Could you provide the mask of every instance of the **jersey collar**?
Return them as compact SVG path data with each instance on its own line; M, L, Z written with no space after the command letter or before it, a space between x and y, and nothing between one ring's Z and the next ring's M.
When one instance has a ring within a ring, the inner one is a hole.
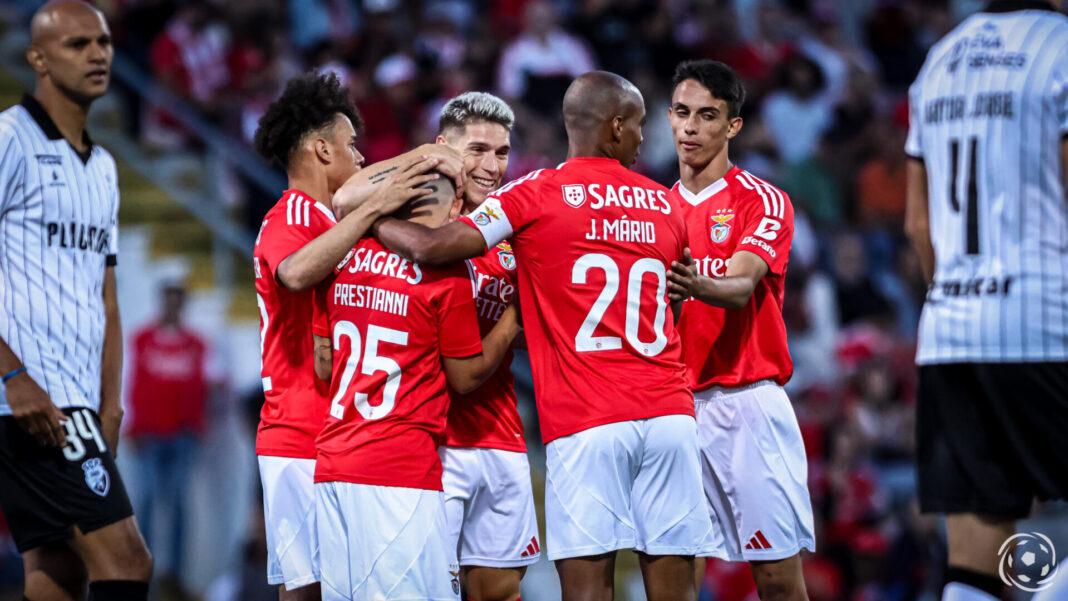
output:
M713 196L727 187L727 177L731 175L738 169L737 166L733 166L725 175L697 193L690 192L686 187L681 184L681 180L676 182L675 187L681 197L691 205L696 206Z
M1045 10L1054 11L1053 5L1048 2L1040 0L993 0L984 8L983 12L996 13L1010 12L1024 10Z
M28 93L24 93L21 100L20 104L27 111L50 140L59 140L64 139L64 137L51 117L37 99ZM93 150L93 144L87 130L83 130L83 141L86 146L86 151L75 151L84 164L88 162Z

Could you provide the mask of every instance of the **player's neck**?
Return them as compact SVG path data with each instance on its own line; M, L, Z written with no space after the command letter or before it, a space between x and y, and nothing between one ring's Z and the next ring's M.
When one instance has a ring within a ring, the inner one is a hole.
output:
M287 173L289 189L298 190L313 200L332 210L330 202L332 198L325 176L307 172L311 170L303 169L298 168Z
M567 159L578 158L606 158L619 160L616 157L612 156L610 152L602 148L598 144L584 143L579 143L569 142L569 146L568 150Z
M680 161L679 165L681 185L690 192L697 194L724 177L733 166L729 159L726 147L724 150L707 163L702 165L689 165Z
M84 152L87 148L85 141L85 131L89 105L77 102L46 81L39 82L33 97L40 103L65 139L79 152Z

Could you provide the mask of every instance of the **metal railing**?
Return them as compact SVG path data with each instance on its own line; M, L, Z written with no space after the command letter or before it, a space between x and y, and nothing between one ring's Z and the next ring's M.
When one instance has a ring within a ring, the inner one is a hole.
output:
M268 196L277 196L286 186L286 179L279 173L270 167L243 142L225 133L208 121L184 99L164 87L146 73L132 60L117 51L112 66L113 82L118 81L135 94L148 106L159 107L178 123L184 131L202 145L209 160L221 159L253 186ZM228 215L222 198L200 193L193 194L176 186L169 186L157 180L145 165L144 154L138 143L129 144L119 140L111 140L107 146L137 171L151 180L199 220L212 232L213 238L249 257L252 256L254 235ZM21 30L16 24L7 35L28 37L28 23L31 16L44 2L40 0L16 0L12 3L21 11L23 20ZM17 68L12 70L15 76L32 88L32 71ZM221 186L204 186L204 188L218 190Z

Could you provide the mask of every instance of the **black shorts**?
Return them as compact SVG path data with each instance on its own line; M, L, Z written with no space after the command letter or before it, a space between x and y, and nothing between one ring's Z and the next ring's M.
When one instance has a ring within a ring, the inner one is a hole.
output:
M1068 453L1064 450L1068 435L1068 362L1050 363L963 363L920 366L917 417L918 494L922 511L934 513L976 513L1008 518L1021 518L1029 515L1034 500L1068 499Z
M83 534L133 516L131 505L114 460L101 431L99 418L91 409L71 408L62 410L69 418L66 424L68 445L62 449L42 447L9 416L0 417L0 505L19 551L24 552L48 543L71 539L75 525Z

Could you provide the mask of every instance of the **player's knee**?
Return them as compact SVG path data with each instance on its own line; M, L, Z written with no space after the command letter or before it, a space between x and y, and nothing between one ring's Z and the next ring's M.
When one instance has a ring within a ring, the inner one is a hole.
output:
M107 572L103 579L112 579L144 582L148 582L151 578L154 565L154 560L151 554L142 541L137 544L132 544L113 550L109 563L115 567Z
M754 578L756 582L758 595L761 601L807 601L803 579L794 573L781 570L754 570Z
M154 566L154 559L147 548L142 543L139 548L133 549L127 558L127 563L130 573L129 578L132 580L144 581L148 582L151 578Z
M507 569L475 568L466 571L464 581L465 597L466 601L515 601L520 598L520 582L525 569Z

